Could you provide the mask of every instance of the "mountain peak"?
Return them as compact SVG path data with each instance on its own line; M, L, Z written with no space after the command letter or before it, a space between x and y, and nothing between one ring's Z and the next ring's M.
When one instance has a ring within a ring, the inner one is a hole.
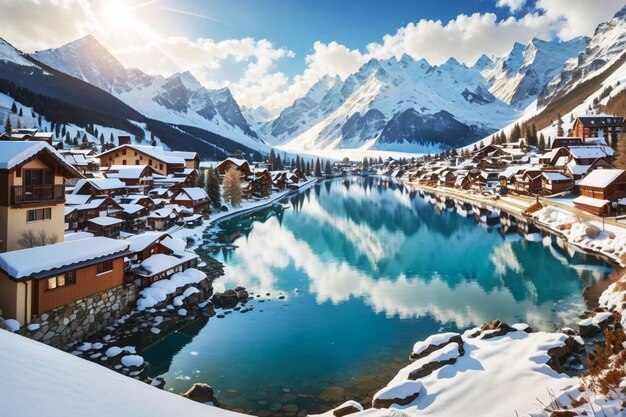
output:
M485 54L482 54L476 61L472 67L472 68L480 71L493 65L494 63L492 59Z

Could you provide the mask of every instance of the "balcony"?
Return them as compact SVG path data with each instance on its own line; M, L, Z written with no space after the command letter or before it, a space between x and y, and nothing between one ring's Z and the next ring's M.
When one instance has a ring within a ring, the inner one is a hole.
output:
M15 186L11 187L11 204L14 205L49 204L63 203L65 200L65 185L27 185L25 186Z

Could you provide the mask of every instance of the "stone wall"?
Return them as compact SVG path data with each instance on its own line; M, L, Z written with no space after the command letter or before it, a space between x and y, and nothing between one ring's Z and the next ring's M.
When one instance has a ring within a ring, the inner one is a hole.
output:
M71 344L82 340L102 330L135 308L137 295L140 290L135 284L130 283L94 295L52 310L39 316L34 317L30 325L22 327L20 334L30 338L58 348L63 348Z

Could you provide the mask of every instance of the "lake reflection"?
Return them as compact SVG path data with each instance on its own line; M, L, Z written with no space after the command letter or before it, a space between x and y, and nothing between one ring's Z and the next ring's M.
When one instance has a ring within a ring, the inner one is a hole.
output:
M326 386L347 384L371 370L375 363L390 363L394 357L406 358L413 343L439 331L460 330L495 319L511 322L524 321L539 329L550 330L573 322L585 307L581 293L585 286L604 277L610 268L593 259L577 254L571 257L547 239L539 242L526 241L518 234L503 234L499 227L485 227L450 210L441 211L407 188L378 178L351 178L323 182L279 205L222 223L218 242L235 244L236 248L216 248L216 257L226 263L224 276L215 283L216 290L242 285L261 297L250 303L254 310L244 314L235 312L222 319L213 318L184 338L176 334L143 354L154 366L153 374L165 373L168 388L181 391L198 381L207 382L223 394L225 405L255 412L283 400L282 387L314 398L287 398L310 411L321 411L330 406L316 397ZM363 386L361 394L365 397L369 390Z

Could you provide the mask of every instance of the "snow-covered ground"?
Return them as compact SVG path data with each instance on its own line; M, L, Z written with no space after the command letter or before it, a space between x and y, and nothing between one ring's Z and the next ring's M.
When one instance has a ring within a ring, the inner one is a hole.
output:
M0 329L0 374L0 415L4 417L30 417L34 416L61 417L76 415L95 417L135 417L139 416L160 417L170 417L180 415L188 417L235 417L239 414L189 400L179 395L160 390L142 382L129 378L96 364L24 337Z

